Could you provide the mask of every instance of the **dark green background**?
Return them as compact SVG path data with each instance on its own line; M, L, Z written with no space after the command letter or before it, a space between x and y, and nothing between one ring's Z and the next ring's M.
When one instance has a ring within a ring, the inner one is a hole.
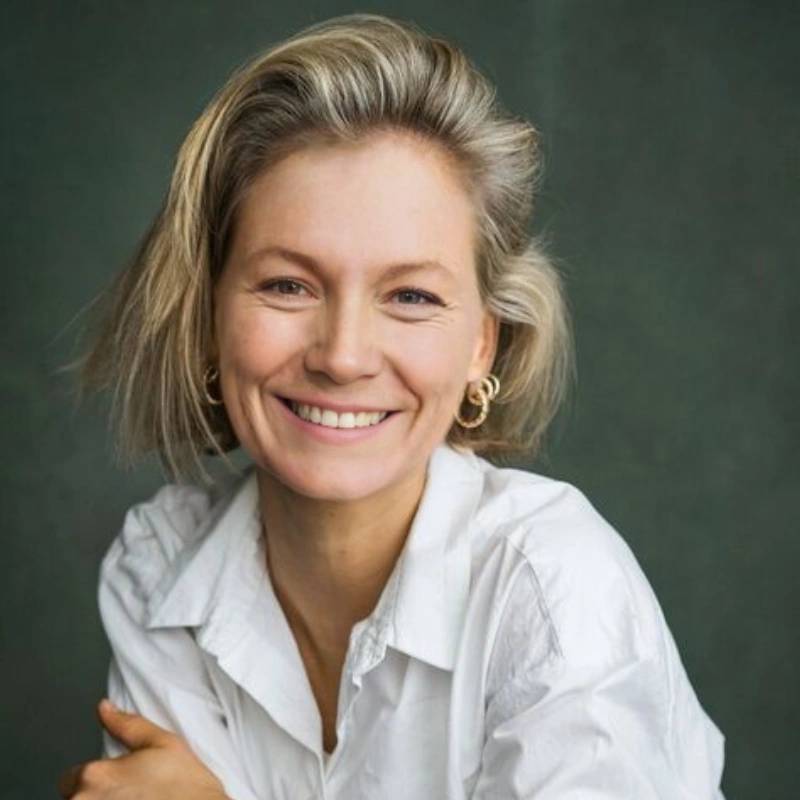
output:
M161 480L153 462L130 474L113 468L101 402L73 411L69 380L56 369L74 353L77 314L127 258L161 200L180 139L235 64L314 20L350 11L378 11L407 18L459 42L498 85L505 104L532 119L543 132L547 169L535 227L546 234L566 276L576 326L579 381L574 401L558 419L548 458L532 468L576 483L630 544L657 592L702 705L727 737L724 788L729 799L798 797L798 626L797 447L798 181L798 4L794 2L663 2L544 0L511 3L411 2L353 4L310 2L5 2L2 11L2 331L2 620L0 796L4 800L56 797L56 775L69 765L96 757L101 745L93 707L104 691L108 652L96 609L96 569L128 506L152 492Z

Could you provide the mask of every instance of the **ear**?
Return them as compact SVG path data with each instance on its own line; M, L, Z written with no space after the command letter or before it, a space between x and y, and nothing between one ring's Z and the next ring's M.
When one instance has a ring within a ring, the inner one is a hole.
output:
M500 323L499 319L488 311L484 310L468 373L468 382L476 381L488 374L491 369L496 353L498 343Z

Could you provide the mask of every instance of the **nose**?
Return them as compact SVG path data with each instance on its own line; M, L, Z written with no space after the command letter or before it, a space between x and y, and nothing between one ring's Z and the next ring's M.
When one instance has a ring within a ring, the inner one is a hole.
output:
M367 376L375 375L380 369L381 357L372 323L370 309L360 304L357 298L353 297L338 302L327 303L318 316L314 339L305 353L305 367L309 372L323 373L337 384L345 384Z

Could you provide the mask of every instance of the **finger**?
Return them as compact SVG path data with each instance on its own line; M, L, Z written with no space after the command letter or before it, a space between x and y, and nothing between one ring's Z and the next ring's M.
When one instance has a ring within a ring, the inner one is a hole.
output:
M64 771L60 776L58 780L58 789L62 798L70 798L76 791L81 781L81 774L85 764L78 764Z
M109 770L110 760L95 760L81 763L66 770L59 779L58 784L59 791L63 798L71 798L76 795L81 797L85 796L83 790L90 789L96 790L106 786L110 775ZM97 796L93 792L92 797Z
M148 747L166 746L172 744L176 738L173 733L159 726L147 718L135 713L126 712L116 707L105 698L98 706L98 714L101 722L111 735L132 750Z

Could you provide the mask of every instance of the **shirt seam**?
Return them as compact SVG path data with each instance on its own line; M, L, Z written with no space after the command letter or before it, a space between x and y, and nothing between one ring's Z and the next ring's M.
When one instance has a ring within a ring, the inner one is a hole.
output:
M504 535L504 541L520 555L526 567L529 578L533 583L539 609L546 620L549 631L552 635L557 655L561 658L564 658L564 654L557 628L551 615L539 577L535 566L531 561L527 553L514 542L508 538L511 532L510 531Z

